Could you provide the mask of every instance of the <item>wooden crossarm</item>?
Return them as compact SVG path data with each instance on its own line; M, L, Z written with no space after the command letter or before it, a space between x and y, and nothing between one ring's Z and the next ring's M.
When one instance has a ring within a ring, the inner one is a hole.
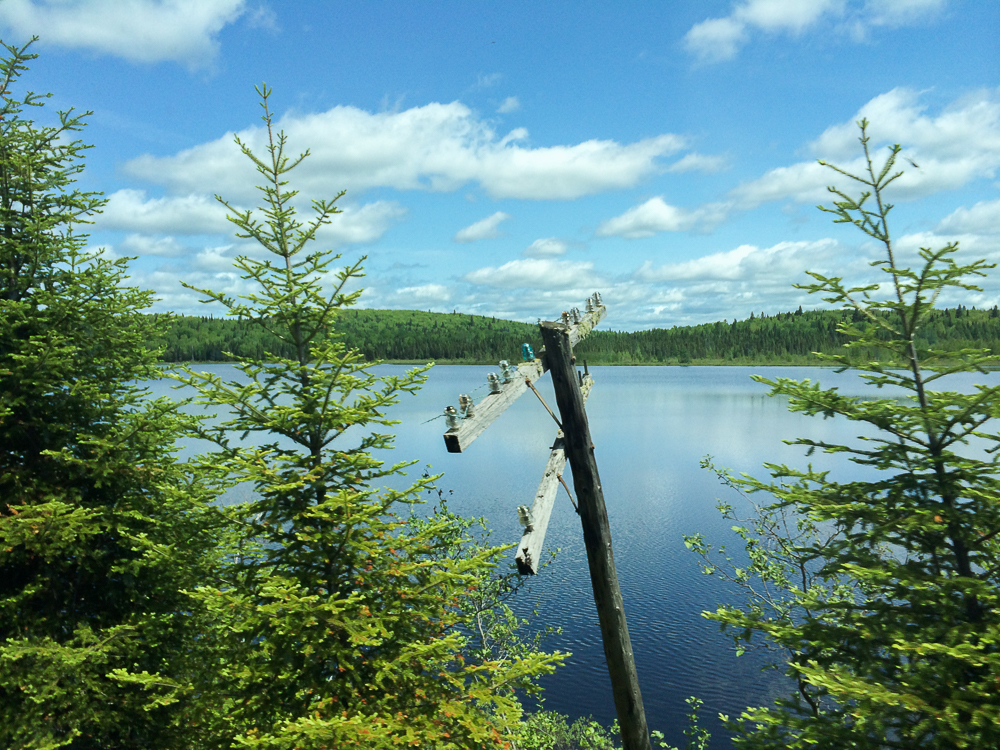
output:
M590 332L607 314L607 308L602 304L597 304L592 311L583 314L579 323L572 324L568 329L568 333L571 347L574 347L580 341L587 336ZM549 365L545 364L546 371ZM543 363L546 357L542 357Z
M503 385L503 391L498 394L488 394L478 404L474 404L472 417L462 418L458 427L448 429L443 436L448 453L461 453L526 390L525 377L533 382L548 370L548 366L543 351L539 351L539 359L521 364L517 368L518 376L510 383ZM569 325L567 329L570 345L573 346L588 335L591 330L606 316L607 310L603 304L596 304L592 310L583 314L580 321Z
M523 363L517 367L515 376L509 383L503 384L501 393L489 393L473 406L473 416L462 418L457 428L450 429L444 433L444 440L449 453L461 453L527 389L525 379L529 378L533 381L540 377L544 371L541 361L537 360Z

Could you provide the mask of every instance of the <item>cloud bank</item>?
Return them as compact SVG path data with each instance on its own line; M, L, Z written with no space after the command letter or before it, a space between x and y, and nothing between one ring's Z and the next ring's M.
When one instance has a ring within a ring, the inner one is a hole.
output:
M466 274L462 279L472 284L496 287L505 289L522 288L546 289L548 290L594 288L600 285L601 279L593 270L594 262L584 261L569 261L546 259L524 259L509 262L498 267L487 267Z
M826 129L807 149L818 157L851 171L861 170L863 163L857 156L859 130L856 123L863 118L869 119L871 144L876 160L885 157L880 147L899 142L904 148L896 165L906 173L892 185L894 200L908 200L963 186L979 178L994 179L1000 164L1000 89L974 92L950 104L935 116L929 115L919 92L906 88L896 88L869 100L851 119ZM836 175L813 160L771 170L758 179L742 184L730 193L738 208L750 209L768 201L791 199L798 202L814 203L829 200L826 186L836 181Z
M218 53L217 35L223 27L233 22L245 12L245 0L3 0L0 4L0 25L17 37L24 38L43 32L42 43L87 50L139 63L178 62L192 69L208 65Z
M535 200L563 200L630 187L663 170L659 160L683 149L687 142L679 135L665 134L626 144L596 139L570 145L529 147L527 131L521 127L501 136L464 104L453 102L448 104L432 103L399 112L370 112L350 106L338 106L322 113L285 115L276 125L286 133L291 149L308 146L312 155L295 172L298 188L310 195L330 195L345 189L356 191L385 187L401 190L452 191L475 182L493 198L517 198ZM255 173L228 135L168 157L141 156L124 164L124 173L134 178L167 186L172 193L187 194L210 190L237 200L250 200ZM257 126L240 131L239 137L259 154L265 150L266 133Z
M828 32L832 27L841 29L857 39L864 38L874 26L901 26L920 22L941 10L948 0L867 0L861 3L844 0L744 0L733 5L729 16L711 18L694 25L685 35L683 41L685 47L700 64L718 63L735 58L756 33L800 35L815 28L821 28Z

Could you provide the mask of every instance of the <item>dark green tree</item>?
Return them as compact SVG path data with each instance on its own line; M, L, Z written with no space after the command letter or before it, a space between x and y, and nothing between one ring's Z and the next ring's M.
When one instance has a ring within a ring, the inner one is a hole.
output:
M73 189L86 146L74 138L85 116L61 111L51 126L37 125L28 115L44 104L44 97L30 92L18 98L13 89L34 55L7 44L0 65L0 531L0 746L24 748L156 748L182 745L186 673L196 655L192 603L180 590L206 577L210 546L206 505L182 489L193 482L175 463L170 451L178 420L174 404L147 401L137 381L158 376L157 353L144 345L160 328L143 312L150 304L150 293L124 286L127 263L85 251L86 235L74 231L103 206L99 195Z
M393 424L385 409L422 384L424 368L400 376L377 376L357 350L349 347L334 326L338 311L355 303L360 293L349 289L362 274L360 262L334 271L335 254L312 248L317 232L338 213L334 200L313 202L314 218L300 222L286 177L309 153L290 159L285 153L285 136L273 130L266 86L259 89L269 146L262 159L236 140L264 180L262 219L224 203L239 237L257 242L262 257L240 256L235 262L250 290L239 298L201 289L234 317L263 328L291 354L237 359L242 378L228 380L188 369L183 381L200 389L202 403L229 410L224 422L202 433L219 447L205 462L229 469L233 480L253 484L254 497L230 511L240 535L226 586L201 588L200 594L218 620L210 637L228 657L202 691L222 742L233 736L244 747L275 748L391 747L402 745L465 748L498 744L521 715L514 688L532 689L534 676L550 671L562 657L534 652L500 661L473 653L461 602L497 560L498 549L467 546L468 534L447 514L414 515L414 505L434 478L427 476L404 490L378 489L409 464L386 465L372 453L391 448L392 436L376 430Z
M742 531L750 563L736 568L718 557L699 535L686 540L706 558L706 572L727 576L750 592L750 607L725 606L705 615L731 628L740 649L758 635L785 652L784 665L799 691L775 706L744 713L740 748L992 748L1000 746L1000 474L996 453L1000 443L993 420L1000 415L1000 387L979 385L971 392L950 391L949 375L971 372L983 375L998 359L986 350L943 351L919 344L918 332L934 318L933 306L941 293L977 289L971 282L992 267L980 260L963 266L954 260L958 245L919 250L921 265L914 271L902 261L889 233L886 189L902 173L894 169L900 146L893 146L881 166L873 162L865 120L859 123L866 167L860 175L826 165L862 187L859 198L832 187L834 221L853 224L882 246L885 255L873 264L892 293L888 299L877 298L878 284L850 287L840 278L811 274L816 281L804 288L860 313L838 327L850 340L845 353L825 358L845 367L853 362L851 350L884 351L888 356L857 366L862 378L878 387L891 387L909 395L871 400L845 396L810 381L756 378L790 400L790 409L809 415L844 418L875 428L875 434L848 446L799 438L792 444L848 456L873 478L848 482L832 482L827 472L769 464L770 481L722 474L725 483L749 495L773 496ZM722 505L725 514L735 519L732 506Z

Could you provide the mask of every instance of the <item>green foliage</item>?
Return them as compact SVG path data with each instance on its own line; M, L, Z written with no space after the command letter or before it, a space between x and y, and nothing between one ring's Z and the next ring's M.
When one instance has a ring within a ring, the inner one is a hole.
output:
M359 351L346 345L334 322L342 309L353 304L361 292L346 290L362 275L360 262L334 272L335 254L311 249L317 230L338 212L334 200L313 202L314 218L300 222L285 177L309 152L291 160L285 153L285 136L273 131L266 87L259 90L270 142L262 159L236 139L263 179L263 220L225 204L239 236L258 242L265 258L239 257L235 263L253 289L237 299L203 289L205 296L224 305L231 316L255 326L281 344L281 352L237 360L243 379L232 381L187 369L181 381L199 388L201 403L228 409L229 418L200 432L219 448L204 463L227 468L231 482L251 482L255 497L230 511L238 540L225 586L202 586L197 593L216 620L212 646L227 656L202 691L207 704L199 720L225 743L230 736L238 746L264 748L391 747L407 745L459 748L500 744L521 716L515 689L534 691L534 678L553 669L564 657L535 651L508 653L504 661L470 647L464 601L493 569L501 549L473 545L468 525L448 513L416 515L414 506L435 478L427 475L406 490L376 489L376 483L399 474L408 464L386 465L371 452L391 448L392 436L375 430L392 425L384 410L422 384L426 367L399 377L375 377ZM255 434L252 447L242 439Z
M1000 746L1000 485L996 455L1000 439L987 425L1000 414L1000 387L977 386L971 394L946 390L948 374L983 371L998 360L989 350L948 351L921 343L918 332L936 319L932 307L942 291L976 289L970 281L991 267L981 260L962 266L953 258L958 246L919 250L921 264L916 271L901 263L888 230L885 190L901 173L893 170L900 147L894 145L882 166L876 167L869 152L866 121L860 122L866 169L860 176L831 167L864 187L858 198L832 187L834 220L853 224L882 246L886 255L872 265L884 272L890 298L877 299L878 284L848 287L841 278L816 275L807 289L858 313L839 328L850 339L846 352L826 358L847 367L858 351L880 350L886 355L858 367L867 383L898 388L908 396L864 401L807 381L757 379L790 400L790 409L810 415L839 416L876 428L876 435L847 446L799 438L792 443L847 456L859 466L878 470L873 479L833 483L826 472L768 464L771 481L722 474L725 483L747 494L774 495L749 526L737 527L746 544L750 564L736 569L697 536L686 539L705 559L706 573L725 575L749 592L748 608L725 606L707 615L730 629L739 644L761 634L785 652L787 673L797 681L798 693L772 706L744 713L740 747L889 748L983 748ZM904 362L906 367L892 369L886 362ZM725 515L735 518L732 508L722 505Z
M181 589L210 576L211 517L195 484L175 465L170 452L179 421L172 403L147 401L136 381L158 376L157 355L144 344L162 329L145 313L151 295L125 286L126 260L111 261L84 250L86 235L73 231L104 205L99 195L72 189L86 146L74 138L86 116L61 111L54 126L38 126L28 116L45 98L30 92L19 99L12 90L34 54L5 44L6 55L0 62L0 486L0 745L5 747L152 748L183 744L179 721L186 704L185 671L199 652L193 637L195 612Z
M619 746L620 732L616 723L609 728L603 726L592 718L580 718L570 724L567 717L557 713L543 710L529 714L525 719L521 731L520 741L516 745L517 750L616 750Z
M711 734L704 728L699 725L698 713L704 702L696 697L692 696L685 700L690 710L687 715L688 725L683 732L689 739L685 750L708 750ZM656 746L665 750L679 750L664 741L664 736L662 732L655 730L650 734ZM729 721L727 716L719 714L723 721Z
M621 733L617 720L608 728L589 717L578 719L571 724L565 716L554 712L539 710L526 716L522 723L515 746L516 750L617 750L620 746ZM687 713L688 725L683 732L689 739L684 750L708 750L711 733L699 725L698 714L703 702L694 696L685 700L691 710ZM655 730L651 732L652 746L666 750L679 750L666 742L662 732Z

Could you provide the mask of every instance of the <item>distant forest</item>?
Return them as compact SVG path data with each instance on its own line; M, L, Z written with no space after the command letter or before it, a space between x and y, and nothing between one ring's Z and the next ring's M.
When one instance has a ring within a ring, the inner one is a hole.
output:
M850 311L801 311L755 316L748 319L634 332L596 330L575 349L578 358L594 365L683 364L818 364L813 352L838 353L847 338L837 331L838 324L861 316ZM428 362L474 364L496 363L500 359L519 361L523 342L539 350L540 339L536 325L468 314L389 310L346 310L339 317L336 327L350 346L359 350L367 359L394 362ZM240 321L178 315L165 338L149 345L164 348L163 361L230 362L230 354L258 359L268 352L291 355L290 348L259 325ZM1000 312L996 307L986 310L961 307L934 311L931 321L922 329L919 344L949 351L967 348L987 348L1000 354ZM867 360L879 358L876 351L852 350L852 359Z

